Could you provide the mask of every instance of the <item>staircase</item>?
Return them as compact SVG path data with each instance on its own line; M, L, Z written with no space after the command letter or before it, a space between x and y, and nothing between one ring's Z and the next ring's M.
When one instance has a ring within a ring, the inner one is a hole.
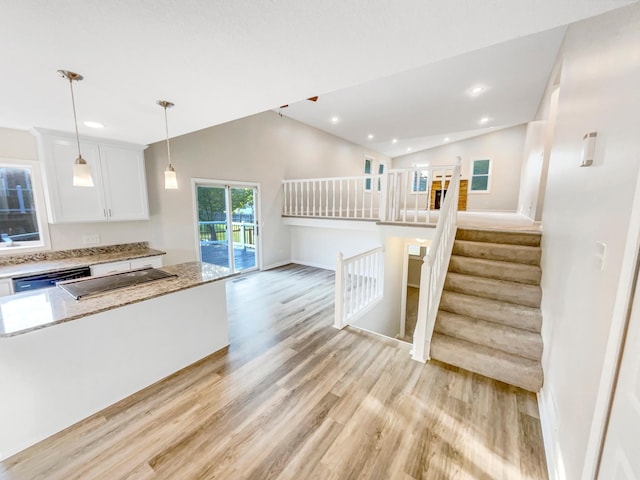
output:
M541 360L543 346L540 334L542 318L539 308L541 299L540 278L540 233L467 229L458 229L444 287L431 343L431 358L534 392L539 391L543 383Z

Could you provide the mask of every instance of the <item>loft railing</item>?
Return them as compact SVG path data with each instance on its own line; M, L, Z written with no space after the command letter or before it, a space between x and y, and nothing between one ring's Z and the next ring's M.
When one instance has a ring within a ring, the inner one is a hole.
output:
M416 324L414 335L413 358L419 361L426 362L430 357L430 347L438 309L455 237L457 228L457 221L458 199L460 187L460 157L452 172L446 196L441 208L433 240L424 259L421 270L420 291Z
M382 175L369 175L365 176L340 177L288 180L283 180L284 202L283 215L290 216L334 218L363 219L378 219L382 185Z
M385 207L381 221L389 223L432 223L435 219L431 212L439 210L443 199L443 192L446 193L448 183L453 173L455 166L417 167L410 169L397 169L391 170L387 173L386 186L382 202Z
M335 327L341 329L353 322L383 298L384 270L384 251L382 246L376 248L348 258L344 258L342 253L338 254L336 269L335 294Z
M283 191L284 195L283 216L297 217L332 218L380 221L388 223L432 224L435 220L434 210L439 210L442 198L447 192L447 185L452 177L455 166L426 166L409 169L396 169L377 175L307 179L283 180Z

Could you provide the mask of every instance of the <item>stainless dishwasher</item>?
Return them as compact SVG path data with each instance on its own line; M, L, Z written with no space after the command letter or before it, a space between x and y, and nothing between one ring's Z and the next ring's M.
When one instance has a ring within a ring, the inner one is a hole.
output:
M79 267L81 268L76 268L26 276L14 277L13 280L14 293L18 293L22 291L26 291L33 290L55 286L57 282L90 276L91 274L90 267Z

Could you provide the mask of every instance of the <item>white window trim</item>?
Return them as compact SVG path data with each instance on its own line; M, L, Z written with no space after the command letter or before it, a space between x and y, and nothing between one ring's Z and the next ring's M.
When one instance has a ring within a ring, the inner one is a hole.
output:
M480 156L472 160L470 164L470 170L468 188L467 194L490 194L491 192L492 181L493 159L488 156ZM489 160L489 170L487 175L488 179L487 184L487 190L472 190L473 175L474 165L475 161L482 161L485 160Z
M36 209L36 215L39 231L41 238L39 242L20 242L16 245L11 246L7 246L0 243L0 255L16 255L51 250L51 246L49 228L47 221L47 212L44 200L44 192L39 162L30 160L0 158L0 165L8 167L27 168L31 171L31 180L33 188L34 202Z

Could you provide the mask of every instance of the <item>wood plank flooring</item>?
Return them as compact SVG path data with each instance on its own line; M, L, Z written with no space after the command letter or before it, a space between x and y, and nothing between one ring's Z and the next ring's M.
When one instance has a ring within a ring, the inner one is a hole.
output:
M341 332L333 328L333 272L292 265L270 271L250 274L230 280L227 285L231 346L0 463L0 479L61 479L297 479L394 479L547 479L535 397L528 392L435 362L423 365L410 359L408 344L347 328Z

